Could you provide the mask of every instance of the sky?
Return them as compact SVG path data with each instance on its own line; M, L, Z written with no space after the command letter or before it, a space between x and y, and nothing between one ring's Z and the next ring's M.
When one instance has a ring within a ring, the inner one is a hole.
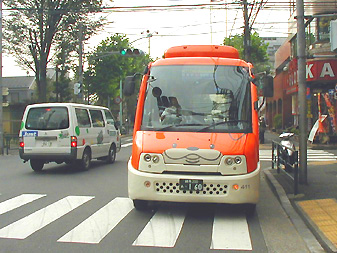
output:
M230 0L216 0L215 4L221 4L223 5L211 6L207 5L203 7L193 8L156 8L152 10L141 10L130 12L130 9L109 9L100 15L106 16L109 23L101 32L85 42L84 49L85 53L93 50L104 39L111 36L116 33L125 34L128 38L134 48L138 48L151 55L153 59L161 57L166 49L172 46L195 44L213 44L218 45L223 43L224 38L233 35L243 33L243 13L241 7L237 5L235 9L232 5L227 11L223 4ZM284 8L271 9L267 8L260 11L254 24L253 29L258 32L261 37L287 37L287 23L289 16L289 10ZM210 4L212 0L114 0L113 2L106 0L104 5L108 7L159 6L178 5L206 4ZM14 76L27 75L27 70L21 69L9 55L3 53L3 76ZM33 75L32 70L28 75ZM153 36L147 37L148 33Z

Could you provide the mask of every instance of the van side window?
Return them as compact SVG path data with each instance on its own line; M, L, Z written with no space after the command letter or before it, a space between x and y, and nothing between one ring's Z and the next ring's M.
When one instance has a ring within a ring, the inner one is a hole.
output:
M116 129L117 129L114 118L113 117L110 111L106 110L104 110L105 115L106 119L108 125L112 125L116 127Z
M76 117L77 117L78 126L81 127L91 127L90 119L88 113L89 112L85 109L75 108Z
M89 110L93 125L93 127L104 127L105 125L105 124L101 110L91 110L93 109Z

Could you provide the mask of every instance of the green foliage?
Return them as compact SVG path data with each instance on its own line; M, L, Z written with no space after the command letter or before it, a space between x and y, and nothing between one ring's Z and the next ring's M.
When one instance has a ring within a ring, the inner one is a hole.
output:
M282 115L280 114L276 114L274 117L273 121L274 125L274 128L277 129L281 129L282 127Z
M116 34L100 42L93 52L90 53L88 58L89 62L89 68L84 74L84 88L89 91L90 94L96 94L98 97L98 104L107 106L115 98L120 95L120 80L124 80L126 76L130 76L136 73L143 73L145 67L150 61L149 55L144 55L133 57L124 56L120 54L121 50L125 48L131 48L128 38L127 39L124 35ZM136 99L135 95L131 98L126 98L123 100L128 100L128 104L135 104Z
M78 51L79 39L79 31L83 30L83 40L88 39L99 28L103 25L105 19L94 17L94 13L100 10L102 4L102 0L65 0L61 1L49 0L36 0L32 1L22 0L3 0L4 5L12 10L4 18L4 47L11 55L15 57L18 64L27 69L34 71L36 77L38 96L40 101L47 101L47 65L58 51L61 44L67 45L65 58L69 58L70 54Z
M268 43L265 43L262 38L261 39L257 32L254 32L251 36L251 53L250 58L254 66L255 70L254 72L256 73L264 71L268 71L272 68L271 67L268 62L269 58L267 52ZM239 52L240 58L243 59L244 57L243 35L236 35L224 39L224 45L227 45L235 47Z

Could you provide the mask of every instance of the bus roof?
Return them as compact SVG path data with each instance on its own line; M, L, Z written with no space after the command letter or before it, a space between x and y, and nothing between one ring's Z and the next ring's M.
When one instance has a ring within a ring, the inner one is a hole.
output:
M211 57L230 58L239 59L239 54L238 50L231 46L211 45L184 45L182 46L178 46L172 47L166 50L164 54L164 58L187 57Z

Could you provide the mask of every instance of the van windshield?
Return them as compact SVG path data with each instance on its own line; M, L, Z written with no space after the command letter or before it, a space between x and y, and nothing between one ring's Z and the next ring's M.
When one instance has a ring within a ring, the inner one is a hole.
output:
M32 108L29 110L25 124L26 129L43 130L51 130L64 129L69 128L69 122L68 109L65 107L41 107L37 108Z
M209 65L171 65L169 66L156 66L151 69L144 106L142 125L141 130L166 131L185 131L208 132L230 132L245 133L252 132L251 97L249 73L247 68L239 66Z

